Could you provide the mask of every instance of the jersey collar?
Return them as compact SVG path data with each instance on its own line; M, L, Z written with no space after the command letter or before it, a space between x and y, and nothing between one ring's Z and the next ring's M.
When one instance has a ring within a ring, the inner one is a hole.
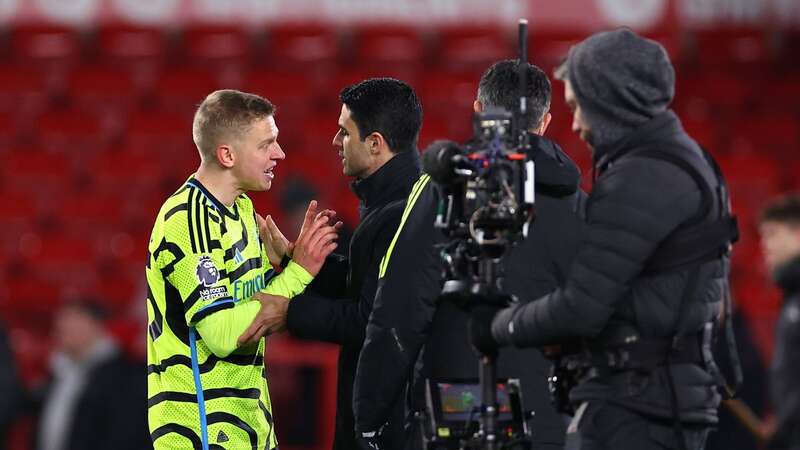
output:
M216 209L222 214L234 220L239 220L238 205L234 203L232 210L227 207L212 194L208 190L202 183L193 176L186 182L187 186L199 189L201 192Z

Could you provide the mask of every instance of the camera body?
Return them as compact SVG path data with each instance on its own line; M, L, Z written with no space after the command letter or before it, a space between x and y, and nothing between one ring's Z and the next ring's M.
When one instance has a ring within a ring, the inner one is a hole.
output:
M437 211L436 225L449 239L441 248L445 279L442 295L461 303L476 300L503 303L508 301L499 284L502 275L498 262L514 243L524 238L535 215L535 173L534 162L528 159L528 136L524 124L511 112L501 109L490 109L475 114L473 119L474 135L468 143L460 145L450 141L437 141L426 150L424 158L425 171L442 187L444 194Z

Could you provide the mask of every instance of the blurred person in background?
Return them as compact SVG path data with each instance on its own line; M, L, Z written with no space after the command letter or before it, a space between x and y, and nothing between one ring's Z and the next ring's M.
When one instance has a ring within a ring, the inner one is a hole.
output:
M309 202L320 197L314 186L310 183L300 174L293 174L280 193L280 201L279 203L283 219L282 228L287 229L299 229L302 225ZM337 247L342 252L349 247L352 231L348 223L344 223L338 231Z
M265 335L283 330L288 300L303 291L320 269L326 256L336 247L336 224L328 225L329 217L316 212L316 202L311 202L297 240L280 248L266 248L259 234L259 224L265 220L256 213L247 192L270 190L278 162L286 157L277 141L279 132L274 119L274 106L263 97L234 90L219 90L208 95L194 113L193 138L200 155L201 165L182 187L163 204L152 231L146 268L148 287L148 420L155 449L195 448L274 449L277 445L264 365Z
M596 179L587 203L583 239L567 276L558 289L540 298L510 306L496 313L476 310L471 323L474 344L486 354L499 345L548 347L561 344L562 357L559 366L572 381L567 401L576 409L565 440L567 449L702 449L716 421L722 385L710 348L714 323L728 297L729 247L737 236L721 174L713 161L683 129L677 116L669 109L674 93L675 71L664 48L655 41L644 39L626 28L594 34L571 48L565 62L555 72L565 84L565 100L573 112L573 128L592 150Z
M783 292L784 299L777 325L774 352L770 373L770 385L771 399L775 415L775 429L769 444L769 449L783 449L800 450L800 194L793 194L776 199L763 210L760 220L761 241L766 266L773 280Z
M444 234L434 226L438 206L443 193L426 173L416 183L405 207L404 220L395 233L393 244L384 256L379 275L377 292L366 332L366 340L359 356L353 399L360 449L414 449L422 447L422 434L427 427L419 422L426 414L424 386L426 379L478 379L478 359L471 349L467 329L468 316L450 301L439 301L443 280L439 243L444 242ZM546 293L557 286L557 280L564 277L580 236L581 223L576 212L581 195L578 191L580 172L572 160L553 142L541 136L550 122L551 85L546 75L534 65L528 64L524 68L527 78L529 113L526 122L532 146L528 157L536 163L537 218L531 233L504 261L506 287L514 294ZM564 424L550 403L545 382L547 363L537 351L508 349L499 358L498 374L522 379L524 408L535 410L533 442L536 448L556 450L562 448ZM519 101L519 65L517 61L498 61L485 71L479 82L474 107L476 112L489 108L516 109ZM407 406L406 424L409 428L404 442L386 442L380 438L398 405Z
M141 450L153 448L148 436L146 418L146 385L142 375L144 366L128 360L107 333L104 324L106 313L98 301L91 299L82 299L68 303L55 313L53 339L56 351L52 356L50 378L44 389L35 394L33 399L40 413L35 441L37 450Z
M23 386L18 376L15 364L15 359L11 347L8 335L2 323L0 323L0 450L6 450L7 438L12 424L18 416L23 398L22 393Z
M338 364L336 421L333 449L338 450L355 449L353 405L353 383L358 359L377 286L379 264L399 224L405 201L420 172L417 141L422 119L422 108L414 90L404 82L388 78L373 78L344 88L339 96L342 103L337 132L331 142L342 158L343 175L353 179L352 190L360 201L360 222L355 230L346 257L329 258L309 292L297 296L288 306L287 328L295 336L341 344ZM397 402L381 438L392 448L404 440L404 411L402 402ZM270 228L275 231L274 222L268 221Z

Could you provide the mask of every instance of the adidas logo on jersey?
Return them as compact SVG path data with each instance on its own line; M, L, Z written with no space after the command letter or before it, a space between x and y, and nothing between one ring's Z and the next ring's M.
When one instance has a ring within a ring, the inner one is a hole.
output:
M239 249L237 248L236 248L234 256L234 261L237 263L241 263L245 260L244 259Z
M229 441L229 437L222 431L219 431L218 435L217 436L217 443L223 443Z

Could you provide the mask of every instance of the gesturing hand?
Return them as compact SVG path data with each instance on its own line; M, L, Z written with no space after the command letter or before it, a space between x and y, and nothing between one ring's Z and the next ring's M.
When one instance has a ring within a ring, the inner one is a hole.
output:
M317 213L317 202L312 200L309 205L298 238L293 247L292 259L312 275L316 275L319 271L327 256L337 247L338 229L342 227L342 222L338 221L332 224L336 213L328 209Z
M251 324L238 339L238 345L250 344L257 342L264 336L281 331L285 329L289 298L262 293L256 293L253 297L261 303L261 308Z
M291 255L291 244L283 234L269 215L265 218L258 214L256 214L259 230L259 234L264 244L267 255L271 265L276 268L280 263L285 254Z

